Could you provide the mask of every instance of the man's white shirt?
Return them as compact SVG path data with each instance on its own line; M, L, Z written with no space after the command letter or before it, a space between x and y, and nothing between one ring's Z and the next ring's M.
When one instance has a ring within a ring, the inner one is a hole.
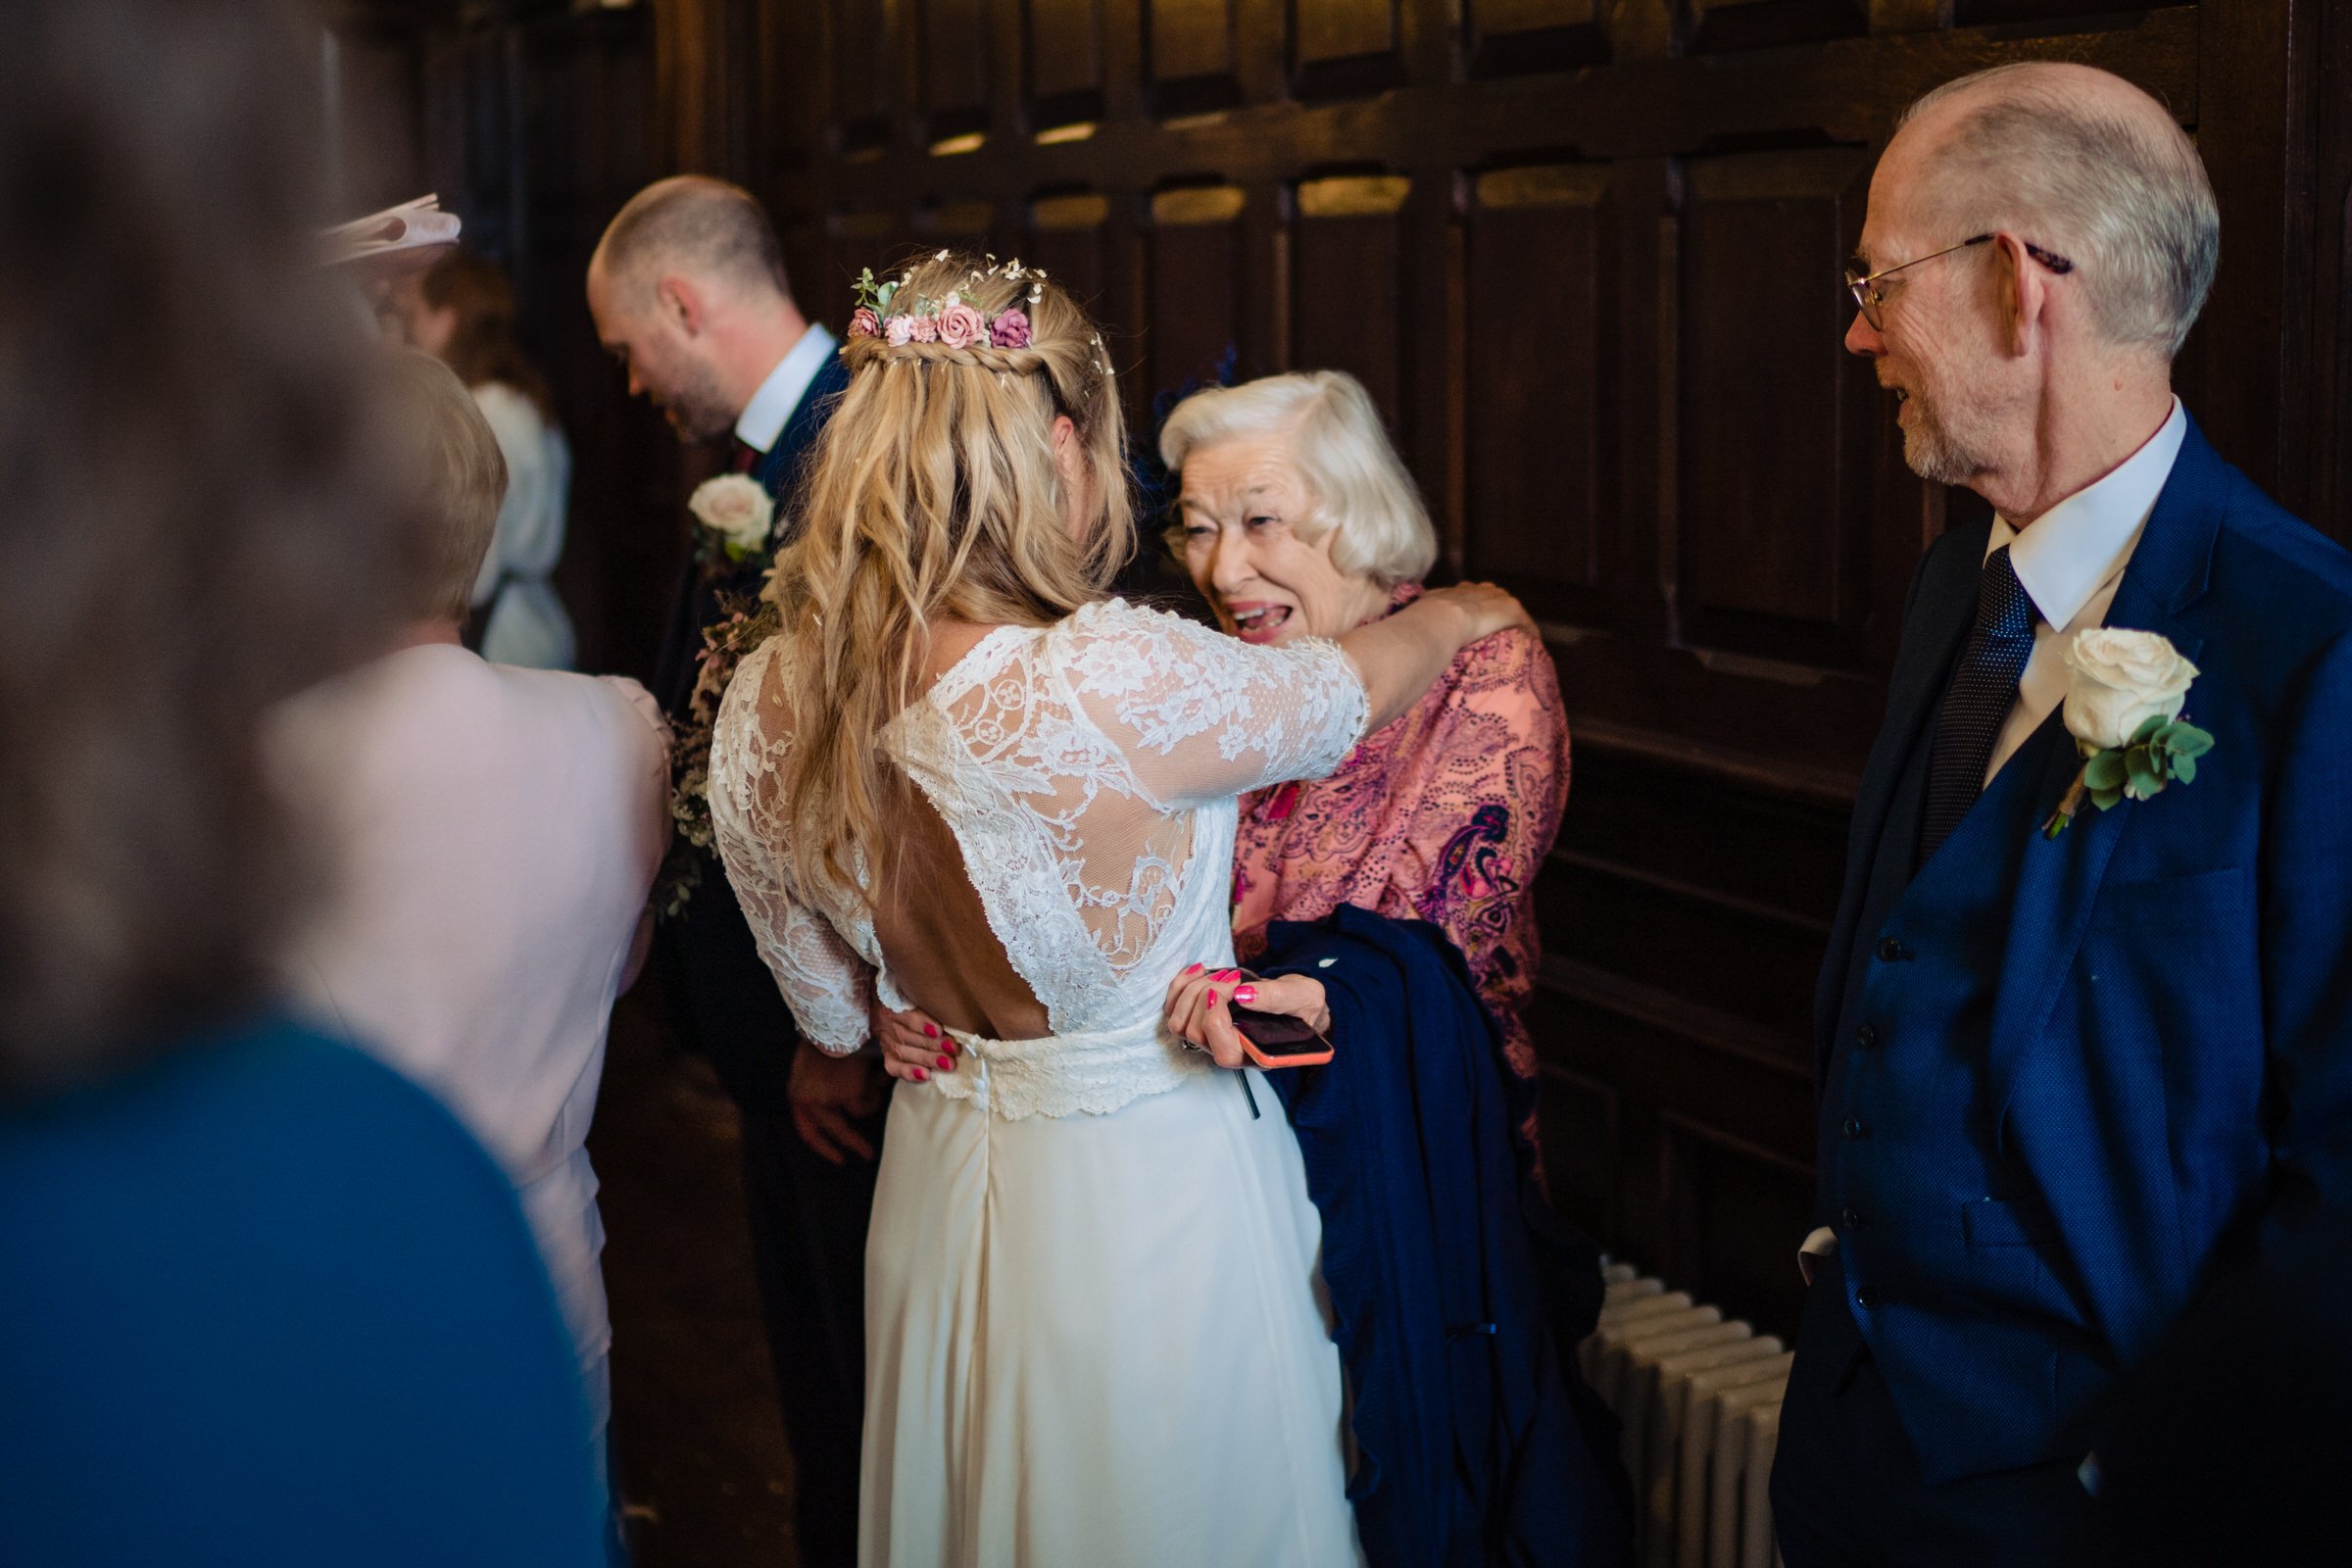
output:
M2017 577L2040 614L2034 648L2020 681L2018 696L1987 762L1986 783L2063 701L2070 678L2062 655L2079 631L2100 626L2186 435L2186 416L2177 396L2168 418L2132 456L2100 479L2057 505L2022 531L1997 515L1986 545L1986 557L2006 544Z
M837 343L822 325L811 324L789 352L777 363L744 409L735 425L735 435L747 445L763 454L770 451Z

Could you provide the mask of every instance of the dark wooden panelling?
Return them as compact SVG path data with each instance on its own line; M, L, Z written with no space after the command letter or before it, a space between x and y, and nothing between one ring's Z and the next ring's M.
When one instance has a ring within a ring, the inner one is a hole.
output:
M1679 562L1687 638L1694 643L1802 663L1844 665L1859 661L1854 633L1867 607L1854 574L1867 556L1867 520L1860 515L1843 413L1862 368L1839 345L1850 302L1841 300L1837 278L1859 231L1870 160L1861 150L1823 149L1692 160L1682 247Z
M1238 102L1241 96L1237 28L1239 0L1145 0L1147 61L1153 87L1152 104L1162 115L1180 115L1209 110Z
M1800 1313L1803 1293L1794 1243L1809 1229L1812 1184L1808 1163L1790 1161L1765 1146L1727 1137L1703 1122L1679 1114L1667 1115L1659 1185L1672 1196L1668 1217L1669 1250L1657 1267L1698 1297L1769 1324L1793 1324Z
M1375 92L1402 81L1406 74L1401 53L1397 0L1293 0L1293 66L1298 92L1306 97L1338 96Z
M1247 202L1247 193L1233 186L1180 188L1153 196L1147 244L1148 286L1144 334L1149 391L1154 396L1209 375L1226 353L1238 350L1242 331L1241 288L1242 243L1240 223Z
M1690 0L1693 24L1690 46L1696 52L1759 49L1828 40L1864 32L1868 22L1865 0Z
M1603 302L1612 298L1611 250L1602 221L1611 173L1605 165L1555 165L1488 172L1471 184L1468 250L1465 570L1506 582L1542 617L1590 624L1606 617L1600 579L1604 496L1615 491L1602 434L1613 350L1603 331ZM1539 299L1527 282L1539 269L1544 280Z
M829 99L840 146L844 152L881 145L887 138L890 102L892 17L905 0L879 5L876 0L831 0L828 31L832 47Z
M1028 86L1032 126L1049 127L1099 120L1104 112L1102 0L1026 0Z
M1402 431L1402 301L1400 213L1410 192L1410 181L1397 175L1337 176L1300 183L1296 192L1297 221L1292 284L1293 364L1348 371L1364 383L1396 436Z
M1466 50L1471 72L1477 76L1498 76L1563 70L1606 58L1608 40L1598 24L1595 0L1469 0L1464 20Z
M1023 259L1046 270L1101 319L1104 315L1106 270L1105 236L1110 203L1100 194L1082 193L1041 198L1031 204Z
M920 45L926 135L933 142L982 131L988 121L991 37L988 0L917 0L921 24Z

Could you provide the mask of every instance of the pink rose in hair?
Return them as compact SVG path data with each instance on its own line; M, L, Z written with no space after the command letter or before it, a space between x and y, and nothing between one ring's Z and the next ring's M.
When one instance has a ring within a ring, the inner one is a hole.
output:
M1022 349L1029 345L1031 334L1030 322L1025 313L1016 307L1001 313L995 319L991 338L996 347L1007 349Z
M853 312L847 334L853 338L880 335L879 319L871 308L860 306Z
M921 343L931 343L937 341L939 336L939 322L936 317L927 315L910 318L912 342Z
M886 341L892 346L904 346L911 340L913 319L904 315L890 317L884 324Z
M948 304L939 317L939 341L948 348L962 348L986 344L989 339L989 328L986 320L978 311L967 304L957 301Z

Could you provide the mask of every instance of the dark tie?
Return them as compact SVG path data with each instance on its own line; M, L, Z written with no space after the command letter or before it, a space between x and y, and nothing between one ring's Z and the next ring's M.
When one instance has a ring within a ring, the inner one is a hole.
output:
M756 448L738 438L732 438L732 472L739 474L750 474L755 471L762 455Z
M2008 545L1988 555L1982 567L1977 614L1969 640L1943 703L1936 727L1918 858L1924 864L1965 816L1981 791L1994 746L2018 696L2018 684L2034 647L2037 612L2011 564Z

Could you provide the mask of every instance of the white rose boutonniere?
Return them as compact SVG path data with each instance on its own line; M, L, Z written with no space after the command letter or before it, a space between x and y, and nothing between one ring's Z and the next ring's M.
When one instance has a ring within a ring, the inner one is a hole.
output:
M2214 737L2180 717L2198 669L2159 634L2128 629L2094 628L2079 633L2063 655L2071 675L2062 717L2084 762L2061 803L2042 828L2044 838L2054 838L2068 826L2086 801L2105 811L2125 800L2150 800L2171 782L2193 783L2197 759L2212 749Z
M698 521L717 537L729 558L739 563L748 560L766 546L772 527L774 503L763 487L746 474L726 474L708 479L698 486L688 501L689 509Z

